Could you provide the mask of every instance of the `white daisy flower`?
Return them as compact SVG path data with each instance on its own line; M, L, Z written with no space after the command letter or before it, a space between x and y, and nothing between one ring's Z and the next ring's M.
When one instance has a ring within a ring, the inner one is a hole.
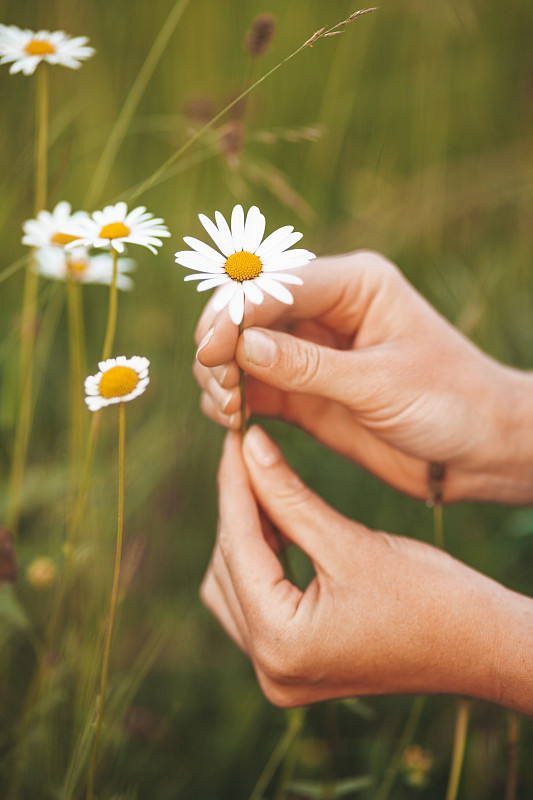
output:
M65 233L65 228L72 224L79 224L88 219L89 215L83 211L72 213L70 202L62 201L57 204L52 212L45 210L38 212L36 219L27 220L23 224L24 235L22 239L23 244L36 248L49 247L49 246L62 247L75 241L79 237Z
M61 31L51 32L44 30L35 32L28 29L23 30L13 25L6 25L0 24L0 64L11 63L10 74L21 72L26 75L32 75L40 62L45 61L51 64L56 64L74 69L78 69L83 61L91 57L95 52L94 48L86 46L88 40L86 36L71 38Z
M169 237L170 233L161 218L155 218L142 206L136 208L128 213L127 204L122 201L113 206L109 205L100 211L96 211L79 225L75 223L68 227L68 232L80 237L76 244L91 247L110 247L120 253L124 252L126 243L138 244L146 247L154 253L158 253L155 246L162 246L162 241L159 237ZM76 245L68 244L67 249Z
M116 358L109 358L99 363L99 371L96 375L87 377L85 381L86 403L90 411L95 411L112 404L127 402L136 398L144 392L149 382L148 369L150 363L148 359L144 357L134 356L130 358L120 356Z
M255 205L250 208L245 218L242 205L235 205L231 217L231 230L221 212L215 211L216 224L203 214L199 214L200 221L221 252L192 237L184 237L184 241L193 249L175 253L177 263L196 272L185 277L185 281L199 279L198 292L221 286L213 301L216 310L220 310L227 304L232 321L238 325L243 321L245 298L256 304L262 303L265 292L285 304L292 304L294 298L284 284L302 285L300 277L283 272L307 264L316 255L304 249L288 250L303 237L290 226L279 228L264 239L265 218Z
M40 248L35 251L34 264L34 270L43 277L51 279L64 281L68 279L81 283L111 285L113 270L113 258L108 254L103 254L90 256L86 248L82 247L75 247L67 252L62 248L49 246ZM127 274L135 269L135 262L131 259L119 258L117 262L117 275L116 284L118 289L127 291L132 289L134 285L132 280Z

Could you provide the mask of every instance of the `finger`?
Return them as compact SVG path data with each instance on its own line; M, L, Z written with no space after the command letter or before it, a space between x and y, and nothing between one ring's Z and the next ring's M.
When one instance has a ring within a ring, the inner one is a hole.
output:
M283 569L276 556L265 540L258 506L251 489L248 475L241 452L241 437L236 434L229 434L226 439L219 469L219 522L218 545L223 555L238 600L249 625L261 627L261 620L272 617L278 620L293 614L302 593L284 579Z
M290 271L303 280L303 285L294 287L292 305L285 305L267 295L259 306L251 303L246 304L244 323L245 328L256 326L269 327L280 322L309 319L322 320L330 327L343 335L353 335L373 298L383 289L385 272L388 278L387 287L401 275L392 264L377 254L365 251L345 255L317 259L306 266ZM232 322L226 308L217 314L210 300L199 321L195 337L199 349L197 358L208 367L232 361L239 329Z
M206 392L202 392L200 399L200 408L205 415L215 423L231 430L238 430L240 427L240 410L237 412L228 416L220 411L219 406L214 402L212 397Z
M232 389L239 385L240 372L236 362L234 362L211 368L203 366L198 360L194 360L192 368L193 374L199 386L203 389L205 389L210 378L214 378L221 387L225 389Z
M370 535L365 527L350 521L333 509L305 485L284 460L279 449L260 427L253 426L248 430L243 443L243 455L249 474L254 493L267 516L282 532L311 558L316 570L330 574L344 564L346 550L353 545L353 536Z
M315 342L298 338L286 333L259 328L250 328L245 330L237 345L236 356L237 363L246 373L263 382L284 392L314 395L339 402L363 413L376 411L391 380L397 378L401 364L392 345L358 351L337 349L320 345Z
M241 401L240 391L238 386L230 390L223 389L212 376L207 380L205 389L206 393L210 395L214 403L224 415L232 415L240 411Z
M245 652L249 654L248 632L244 617L238 603L232 604L228 602L226 594L212 564L210 564L200 588L200 596L207 609L211 612L234 642Z

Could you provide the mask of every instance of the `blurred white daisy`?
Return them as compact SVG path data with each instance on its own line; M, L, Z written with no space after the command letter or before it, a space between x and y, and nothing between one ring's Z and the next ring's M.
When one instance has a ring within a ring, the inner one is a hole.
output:
M26 75L31 75L42 61L67 67L77 69L81 66L81 62L91 57L96 52L93 48L86 45L88 38L84 36L71 38L61 31L50 32L45 30L35 32L28 29L21 29L16 26L0 24L0 64L11 63L10 73L15 74L21 72Z
M83 211L72 213L70 202L62 201L57 204L52 212L45 210L39 211L36 218L28 220L23 223L24 235L22 239L23 244L36 248L49 247L49 246L62 247L75 241L78 237L65 232L65 228L72 224L79 224L88 219L89 215Z
M161 246L163 241L158 237L169 237L170 233L161 218L155 218L142 206L136 208L128 213L127 205L124 201L113 205L106 206L103 210L95 211L92 215L80 223L74 222L68 228L68 232L80 239L74 244L67 244L67 249L78 244L89 247L110 247L120 254L125 251L125 243L139 244L146 247L154 253L157 253L156 246Z
M86 403L90 411L96 411L103 407L118 403L127 402L136 398L144 392L149 382L148 369L150 361L144 357L134 356L130 358L120 356L99 362L99 371L96 375L87 377L85 381Z
M283 272L307 264L316 255L304 249L288 250L303 237L290 226L279 228L264 239L265 218L255 205L250 208L245 218L242 205L235 205L231 217L231 229L221 213L215 212L216 224L203 214L199 215L200 222L218 247L219 252L203 242L192 237L184 237L185 243L192 247L191 251L180 251L175 254L177 263L196 272L185 277L185 281L199 280L198 292L221 286L213 301L216 311L227 305L231 319L237 325L241 324L244 314L245 298L256 304L262 303L265 292L285 304L291 304L294 298L284 284L302 285L300 277Z
M34 270L43 277L51 279L64 281L68 279L81 283L112 285L113 259L109 254L90 255L85 247L75 247L68 251L58 247L49 246L40 248L35 251L34 264ZM134 285L132 280L127 274L135 269L135 262L131 259L119 258L117 262L117 273L116 284L118 289L127 291L132 289Z

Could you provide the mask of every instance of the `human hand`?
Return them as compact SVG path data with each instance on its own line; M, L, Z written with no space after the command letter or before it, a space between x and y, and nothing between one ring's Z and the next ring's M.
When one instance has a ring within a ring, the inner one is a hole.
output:
M193 372L203 392L200 406L211 419L227 427L238 428L240 421L239 366L247 373L246 393L249 413L280 417L305 429L320 441L357 462L394 487L420 498L426 498L429 461L447 465L443 501L470 499L525 503L533 500L533 410L531 377L497 363L471 343L424 300L390 261L372 252L358 252L348 255L319 259L294 272L303 278L303 286L294 288L294 304L288 307L268 298L260 305L247 304L244 333L240 338L226 311L216 314L209 303L197 325L196 342L200 346Z
M228 434L219 471L219 524L215 548L201 591L202 599L233 639L249 655L264 693L276 705L292 706L345 696L398 693L454 693L487 699L533 714L533 668L530 656L533 643L533 601L507 589L437 549L422 542L370 530L340 515L305 486L286 464L276 446L257 425L247 432L242 447L239 433ZM286 579L277 557L272 525L309 555L316 575L303 592Z

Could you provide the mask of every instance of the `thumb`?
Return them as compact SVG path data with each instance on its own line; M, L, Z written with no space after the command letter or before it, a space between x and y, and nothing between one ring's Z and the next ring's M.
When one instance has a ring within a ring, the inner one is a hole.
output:
M288 334L268 329L250 328L244 330L237 345L236 358L239 365L244 371L260 381L286 392L302 393L324 397L348 405L353 406L375 395L377 376L381 373L376 370L375 354L367 351L339 350Z
M349 520L332 508L301 481L284 459L279 449L260 427L253 425L246 434L243 443L243 455L255 496L266 515L277 527L283 535L293 542L309 556L316 567L327 573L338 572L339 564L344 563L347 544L353 544L354 535L364 535L367 529L363 526Z

